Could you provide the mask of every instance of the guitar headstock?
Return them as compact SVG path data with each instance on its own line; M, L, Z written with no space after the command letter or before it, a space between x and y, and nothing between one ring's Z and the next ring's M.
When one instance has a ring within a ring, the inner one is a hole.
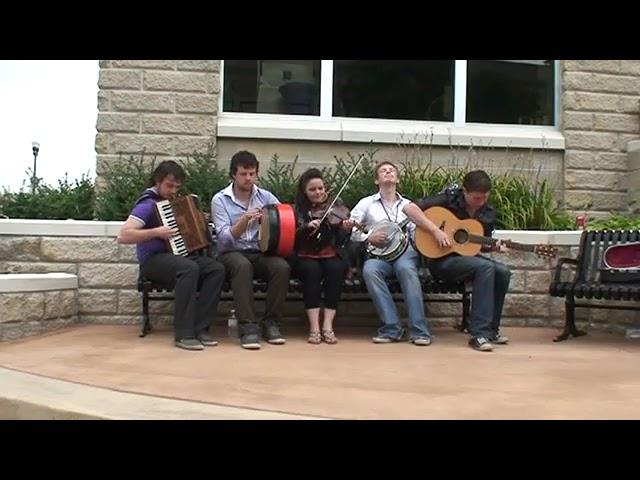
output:
M534 246L534 253L541 257L551 258L555 258L558 252L558 248L550 245L542 244Z

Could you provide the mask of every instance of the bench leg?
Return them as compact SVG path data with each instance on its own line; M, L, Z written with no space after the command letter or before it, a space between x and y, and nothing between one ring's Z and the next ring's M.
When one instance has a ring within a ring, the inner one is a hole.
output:
M464 333L468 331L468 319L470 312L470 304L471 302L469 293L465 292L462 296L462 321L460 325L455 327L460 331Z
M573 296L569 297L566 297L565 304L565 325L562 333L553 340L555 342L563 341L569 338L570 334L576 337L586 335L586 332L577 329L575 322L575 300Z
M145 289L143 292L143 299L142 297L143 305L143 324L141 332L139 335L141 338L146 336L152 329L149 314L149 302L148 293Z

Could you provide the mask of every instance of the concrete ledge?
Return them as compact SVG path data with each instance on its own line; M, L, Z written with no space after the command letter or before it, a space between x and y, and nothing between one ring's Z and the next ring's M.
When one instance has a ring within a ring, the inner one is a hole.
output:
M43 237L50 236L65 236L116 237L119 230L124 222L108 221L42 220L0 219L0 235L31 236ZM509 239L518 242L528 244L548 244L570 246L578 246L582 231L535 231L513 230L496 230L496 238Z
M627 143L627 152L631 152L640 151L640 140L632 140Z
M238 420L282 420L321 419L315 417L233 407L170 399L144 395L126 393L78 384L0 368L0 384L4 386L0 392L0 419L133 419L165 420L172 419L192 420L199 419Z
M25 274L18 273L16 274L0 274L0 293L30 292L39 291L66 290L78 288L78 281L77 276L73 274L61 273Z
M51 236L66 236L115 237L124 222L105 221L57 220L8 219L0 219L0 235Z

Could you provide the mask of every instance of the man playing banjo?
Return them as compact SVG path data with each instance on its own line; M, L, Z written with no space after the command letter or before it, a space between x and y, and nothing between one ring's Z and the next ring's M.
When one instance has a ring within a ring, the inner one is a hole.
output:
M352 233L352 241L365 243L369 254L363 268L363 277L382 323L377 335L373 339L373 343L389 343L401 341L404 333L394 301L385 279L394 275L399 280L407 307L409 319L409 339L414 345L427 346L431 344L431 333L425 317L423 294L418 274L419 255L408 241L416 226L409 221L402 208L411 202L396 191L399 180L398 169L393 163L385 161L376 165L374 172L375 182L378 186L378 192L360 200L351 212L350 219L370 230L365 234L356 230ZM407 234L400 227L406 225Z

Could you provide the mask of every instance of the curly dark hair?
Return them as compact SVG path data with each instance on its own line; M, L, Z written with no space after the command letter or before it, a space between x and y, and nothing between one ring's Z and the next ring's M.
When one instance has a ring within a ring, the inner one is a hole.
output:
M176 162L172 160L167 160L161 162L152 173L147 186L151 187L162 182L168 175L173 175L176 181L183 183L186 177L184 169Z
M324 181L324 179L320 170L316 168L311 168L302 173L298 181L297 191L295 199L295 204L304 210L310 209L310 203L305 192L305 189L310 180L316 179L320 179Z

